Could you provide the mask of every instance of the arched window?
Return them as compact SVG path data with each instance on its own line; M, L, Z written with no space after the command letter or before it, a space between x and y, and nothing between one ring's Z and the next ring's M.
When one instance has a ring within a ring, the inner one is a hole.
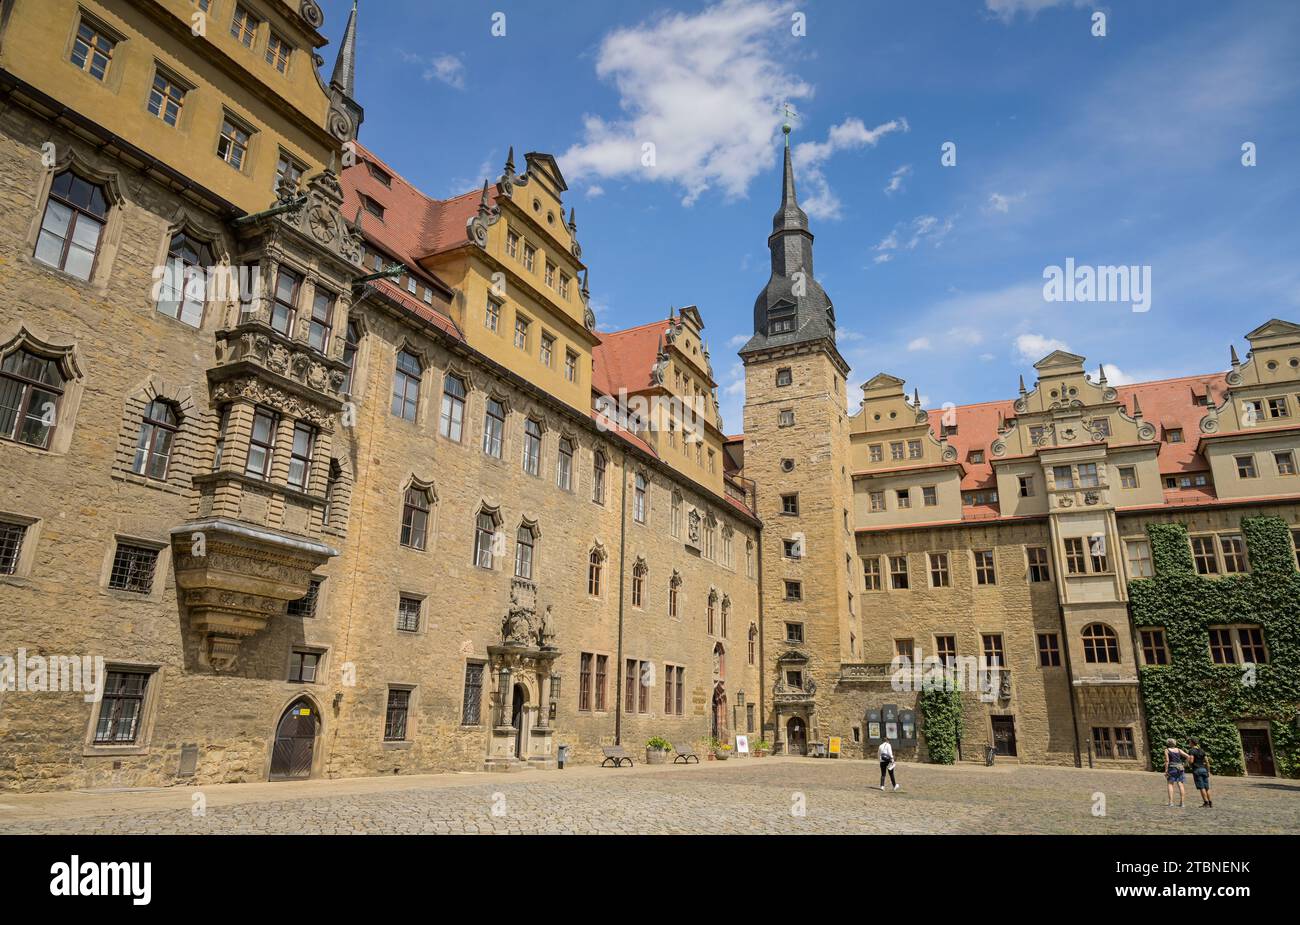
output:
M463 432L465 403L467 392L464 380L457 376L449 374L444 377L444 385L440 417L440 434L456 442L461 442Z
M564 490L571 490L572 486L573 466L573 457L574 453L572 441L568 438L561 438L558 443L557 466L557 485Z
M731 606L729 596L724 596L721 603L720 620L720 631L719 635L725 638L728 636L728 623Z
M599 597L601 593L601 583L604 555L598 547L594 547L591 551L589 557L588 582L588 592L590 596Z
M360 334L357 323L350 321L347 326L345 343L343 355L343 361L347 367L342 388L343 393L349 393L353 392L357 352L358 352Z
M206 301L206 272L214 262L209 244L198 241L182 231L173 236L169 244L167 261L160 286L157 308L159 312L195 327L200 326Z
M641 608L644 602L644 585L648 570L644 560L638 559L634 565L632 576L632 607Z
M532 418L528 418L525 422L525 433L522 462L523 470L528 474L535 476L539 474L540 468L541 442L542 434L540 422Z
M535 536L533 528L525 523L518 528L517 536L515 562L515 577L532 581L533 575L535 544Z
M751 624L748 634L748 663L753 666L756 662L756 647L758 632L756 626Z
M174 407L170 402L155 398L146 407L143 418L132 468L135 473L156 480L165 481L175 437L178 427L178 418Z
M427 537L430 508L430 495L427 489L412 484L405 492L401 528L400 545L417 550L424 550L427 545Z
M497 522L491 511L481 510L477 516L476 523L475 554L475 563L478 567L489 569L494 568L494 551Z
M486 402L483 443L483 453L500 460L503 450L503 439L506 414L504 404L495 398L488 397Z
M1116 663L1120 661L1118 638L1117 634L1110 626L1100 623L1094 623L1083 627L1082 636L1086 663Z
M18 348L0 363L0 437L28 444L33 447L47 448L59 419L59 404L64 394L64 376L60 371L58 362Z
M397 354L391 406L391 413L408 421L415 421L417 416L420 385L423 371L420 359L411 351L403 350Z
M679 613L679 598L682 581L680 575L675 571L670 579L669 586L668 600L669 604L668 609L668 615L673 618L677 617Z
M722 532L722 564L726 567L730 568L733 564L733 540L734 530L728 525L723 527Z
M606 457L603 451L597 449L593 458L593 491L592 498L593 502L604 505L605 501L605 483L607 463Z
M83 280L90 280L107 218L108 200L102 187L82 178L70 170L64 170L53 179L34 254L38 261Z
M709 635L715 635L716 629L716 611L718 598L716 592L710 591L707 601L707 631Z
M635 477L634 500L634 518L636 522L644 524L646 521L646 504L647 480L643 474L638 473Z
M711 513L706 519L704 533L704 547L703 554L706 559L714 560L716 555L716 545L717 523L715 519Z

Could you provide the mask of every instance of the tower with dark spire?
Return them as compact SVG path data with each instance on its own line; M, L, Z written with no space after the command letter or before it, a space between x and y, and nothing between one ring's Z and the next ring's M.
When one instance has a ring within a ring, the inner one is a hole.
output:
M833 305L813 273L813 238L805 211L798 204L787 122L781 198L768 241L771 258L770 277L754 303L754 334L739 352L745 368L743 467L745 477L755 480L758 517L781 536L761 544L764 674L781 680L797 670L804 682L799 693L761 699L764 731L771 730L778 748L787 752L836 731L829 704L839 678L839 664L855 660L862 629L848 603L854 595L853 495L847 472L849 437L845 395L848 367L837 349ZM796 560L785 555L785 541L797 540L803 554ZM791 644L786 627L801 626L801 642Z

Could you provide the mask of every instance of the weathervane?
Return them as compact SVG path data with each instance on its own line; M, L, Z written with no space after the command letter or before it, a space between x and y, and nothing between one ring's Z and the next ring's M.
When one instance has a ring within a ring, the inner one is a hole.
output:
M782 130L785 137L785 143L788 148L789 142L789 136L792 130L791 118L799 115L788 101L783 104L783 111L785 115L785 121L782 127Z

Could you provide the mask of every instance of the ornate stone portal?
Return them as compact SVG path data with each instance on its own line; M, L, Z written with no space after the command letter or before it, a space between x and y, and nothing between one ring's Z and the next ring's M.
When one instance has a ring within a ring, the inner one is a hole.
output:
M550 716L552 697L553 664L561 653L553 644L554 632L550 604L538 613L536 587L531 581L516 579L512 581L510 606L502 620L500 644L488 646L489 670L495 682L492 702L493 718L485 766L488 771L511 771L527 767L555 768L556 760Z

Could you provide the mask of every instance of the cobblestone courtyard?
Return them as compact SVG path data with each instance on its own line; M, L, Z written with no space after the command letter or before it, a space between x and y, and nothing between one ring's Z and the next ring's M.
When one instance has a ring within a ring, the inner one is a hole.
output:
M151 833L207 834L674 833L820 834L839 833L1294 833L1300 830L1300 781L1215 778L1216 808L1203 811L1191 786L1185 810L1166 808L1162 777L1152 773L1011 766L899 766L900 792L879 792L876 764L863 761L767 758L681 766L604 769L586 767L508 775L467 774L139 790L0 795L0 833L128 834ZM1105 815L1092 814L1099 795L1105 799ZM206 804L196 815L197 796Z

